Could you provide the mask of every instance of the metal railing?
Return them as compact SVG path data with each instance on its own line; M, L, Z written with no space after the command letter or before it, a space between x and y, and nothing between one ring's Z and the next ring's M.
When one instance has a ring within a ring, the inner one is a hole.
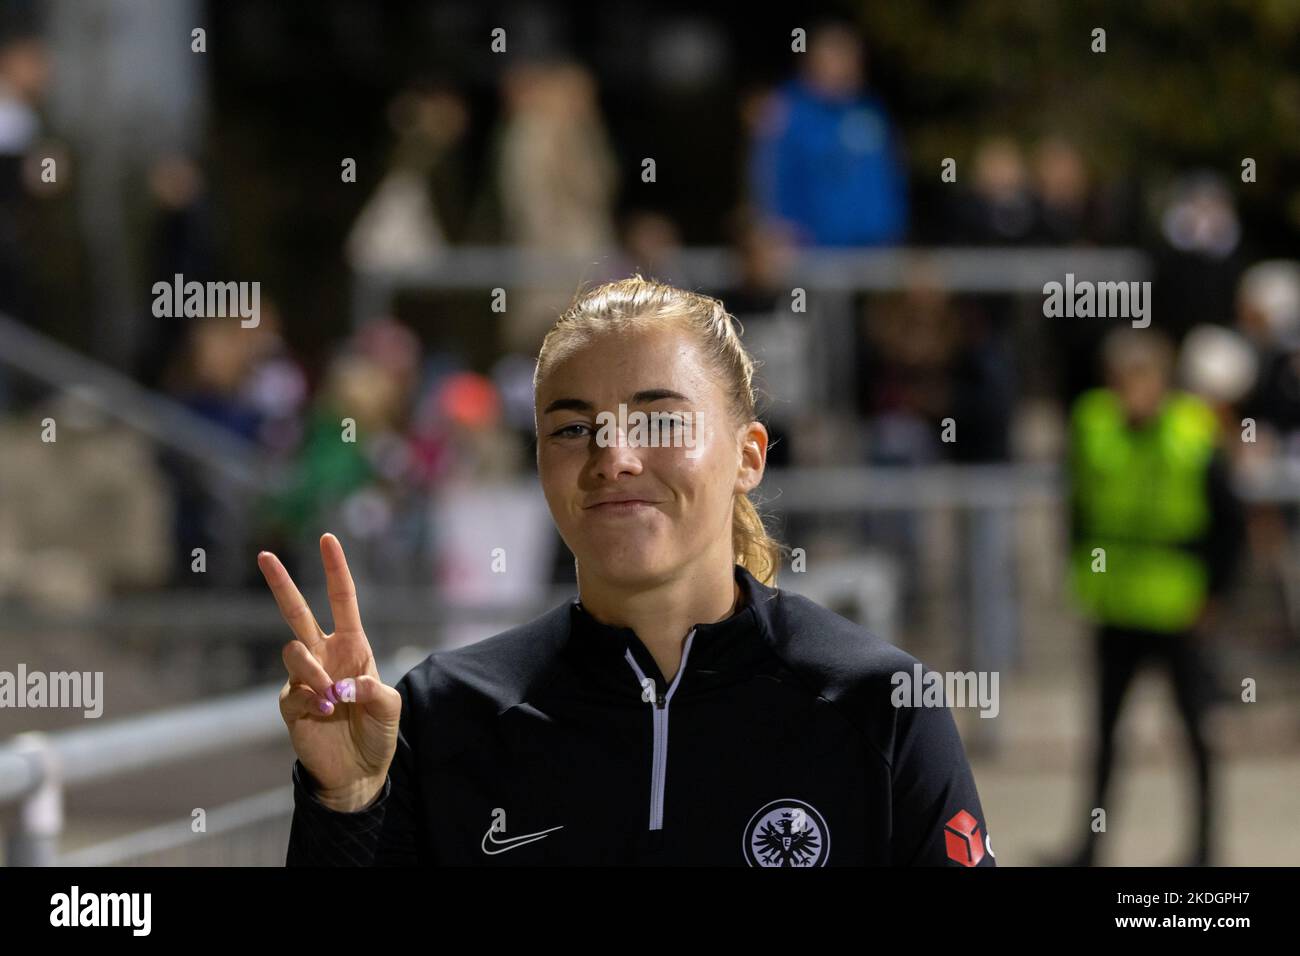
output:
M791 285L835 294L900 290L921 279L954 293L1040 293L1045 282L1063 279L1068 271L1080 278L1134 281L1150 278L1152 262L1143 250L1125 247L1028 247L1002 248L956 247L832 248L803 249L794 254L788 274ZM386 311L394 294L408 290L479 290L523 284L572 292L578 280L603 279L626 274L633 266L620 251L581 255L488 246L455 246L446 248L419 268L354 270L352 314L354 325ZM725 247L685 248L655 264L654 276L670 283L718 290L736 286L742 277L738 253Z
M175 452L201 464L208 473L245 486L263 488L271 486L276 476L259 457L255 445L198 415L171 398L143 387L109 366L81 354L33 330L11 317L0 313L0 362L27 376L73 394L107 418L117 420Z
M284 739L286 731L278 712L277 699L281 684L260 687L213 701L122 719L103 727L23 734L0 746L0 805L18 802L16 824L6 840L6 864L47 866L62 863L58 853L58 841L63 829L63 791L124 774L242 747L271 743ZM228 806L215 816L218 827L266 818L249 812L250 808L273 814L284 810L283 801L263 795L264 799L239 809ZM391 682L423 658L423 651L397 654L380 663L380 676ZM108 862L116 856L103 849L82 851L71 859ZM118 842L121 849L129 850L143 842L155 849L169 841L160 838L136 836L136 841ZM163 832L181 840L174 827L163 827Z

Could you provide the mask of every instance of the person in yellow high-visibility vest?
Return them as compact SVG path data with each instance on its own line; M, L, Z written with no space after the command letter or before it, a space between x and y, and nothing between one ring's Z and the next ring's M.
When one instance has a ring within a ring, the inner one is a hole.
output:
M1075 598L1096 629L1098 740L1088 816L1079 822L1077 850L1064 862L1092 866L1102 834L1092 831L1092 808L1104 808L1115 752L1115 731L1124 694L1143 661L1154 658L1169 674L1195 762L1196 830L1189 863L1204 865L1210 856L1212 758L1202 722L1214 689L1203 642L1232 574L1244 527L1241 507L1234 494L1216 417L1210 407L1195 396L1172 388L1173 348L1163 334L1153 329L1122 328L1110 334L1101 349L1108 386L1084 392L1073 405L1070 423L1071 585Z

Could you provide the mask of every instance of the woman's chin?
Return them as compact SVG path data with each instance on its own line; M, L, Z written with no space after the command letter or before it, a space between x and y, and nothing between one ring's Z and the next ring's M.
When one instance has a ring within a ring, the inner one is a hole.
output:
M659 529L632 526L624 527L610 527L590 529L584 536L584 551L587 555L599 558L603 563L612 564L633 561L664 552L663 537Z
M611 583L622 585L644 584L668 575L672 570L672 561L657 556L649 548L620 547L600 551L598 558L581 562L582 566L592 574Z

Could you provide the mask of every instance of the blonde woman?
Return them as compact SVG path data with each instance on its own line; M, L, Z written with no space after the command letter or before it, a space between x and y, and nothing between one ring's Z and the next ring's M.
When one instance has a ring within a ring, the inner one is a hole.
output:
M295 750L295 810L288 854L289 865L672 864L783 866L866 865L995 865L976 787L951 714L944 706L896 706L898 682L921 672L914 658L810 600L775 587L781 548L768 535L749 496L762 479L769 438L754 412L753 363L721 301L636 276L589 290L562 315L543 341L534 378L539 476L554 522L576 559L578 596L528 623L468 647L433 653L390 688L379 680L340 543L330 534L320 540L336 632L325 635L277 558L263 551L258 562L295 637L283 652L289 675L279 703Z

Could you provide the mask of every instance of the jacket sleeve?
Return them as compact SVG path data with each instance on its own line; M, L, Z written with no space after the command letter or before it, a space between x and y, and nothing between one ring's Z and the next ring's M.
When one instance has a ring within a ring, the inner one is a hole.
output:
M897 731L892 768L892 864L896 866L997 866L988 842L988 831L973 776L953 716L947 707L897 707Z
M412 715L409 674L395 685L402 697L402 710L396 751L382 790L376 799L367 807L352 813L332 810L316 799L316 782L299 760L295 760L292 771L294 808L285 866L413 866L433 863L421 849L425 845L418 832L419 798L412 733L416 722Z

